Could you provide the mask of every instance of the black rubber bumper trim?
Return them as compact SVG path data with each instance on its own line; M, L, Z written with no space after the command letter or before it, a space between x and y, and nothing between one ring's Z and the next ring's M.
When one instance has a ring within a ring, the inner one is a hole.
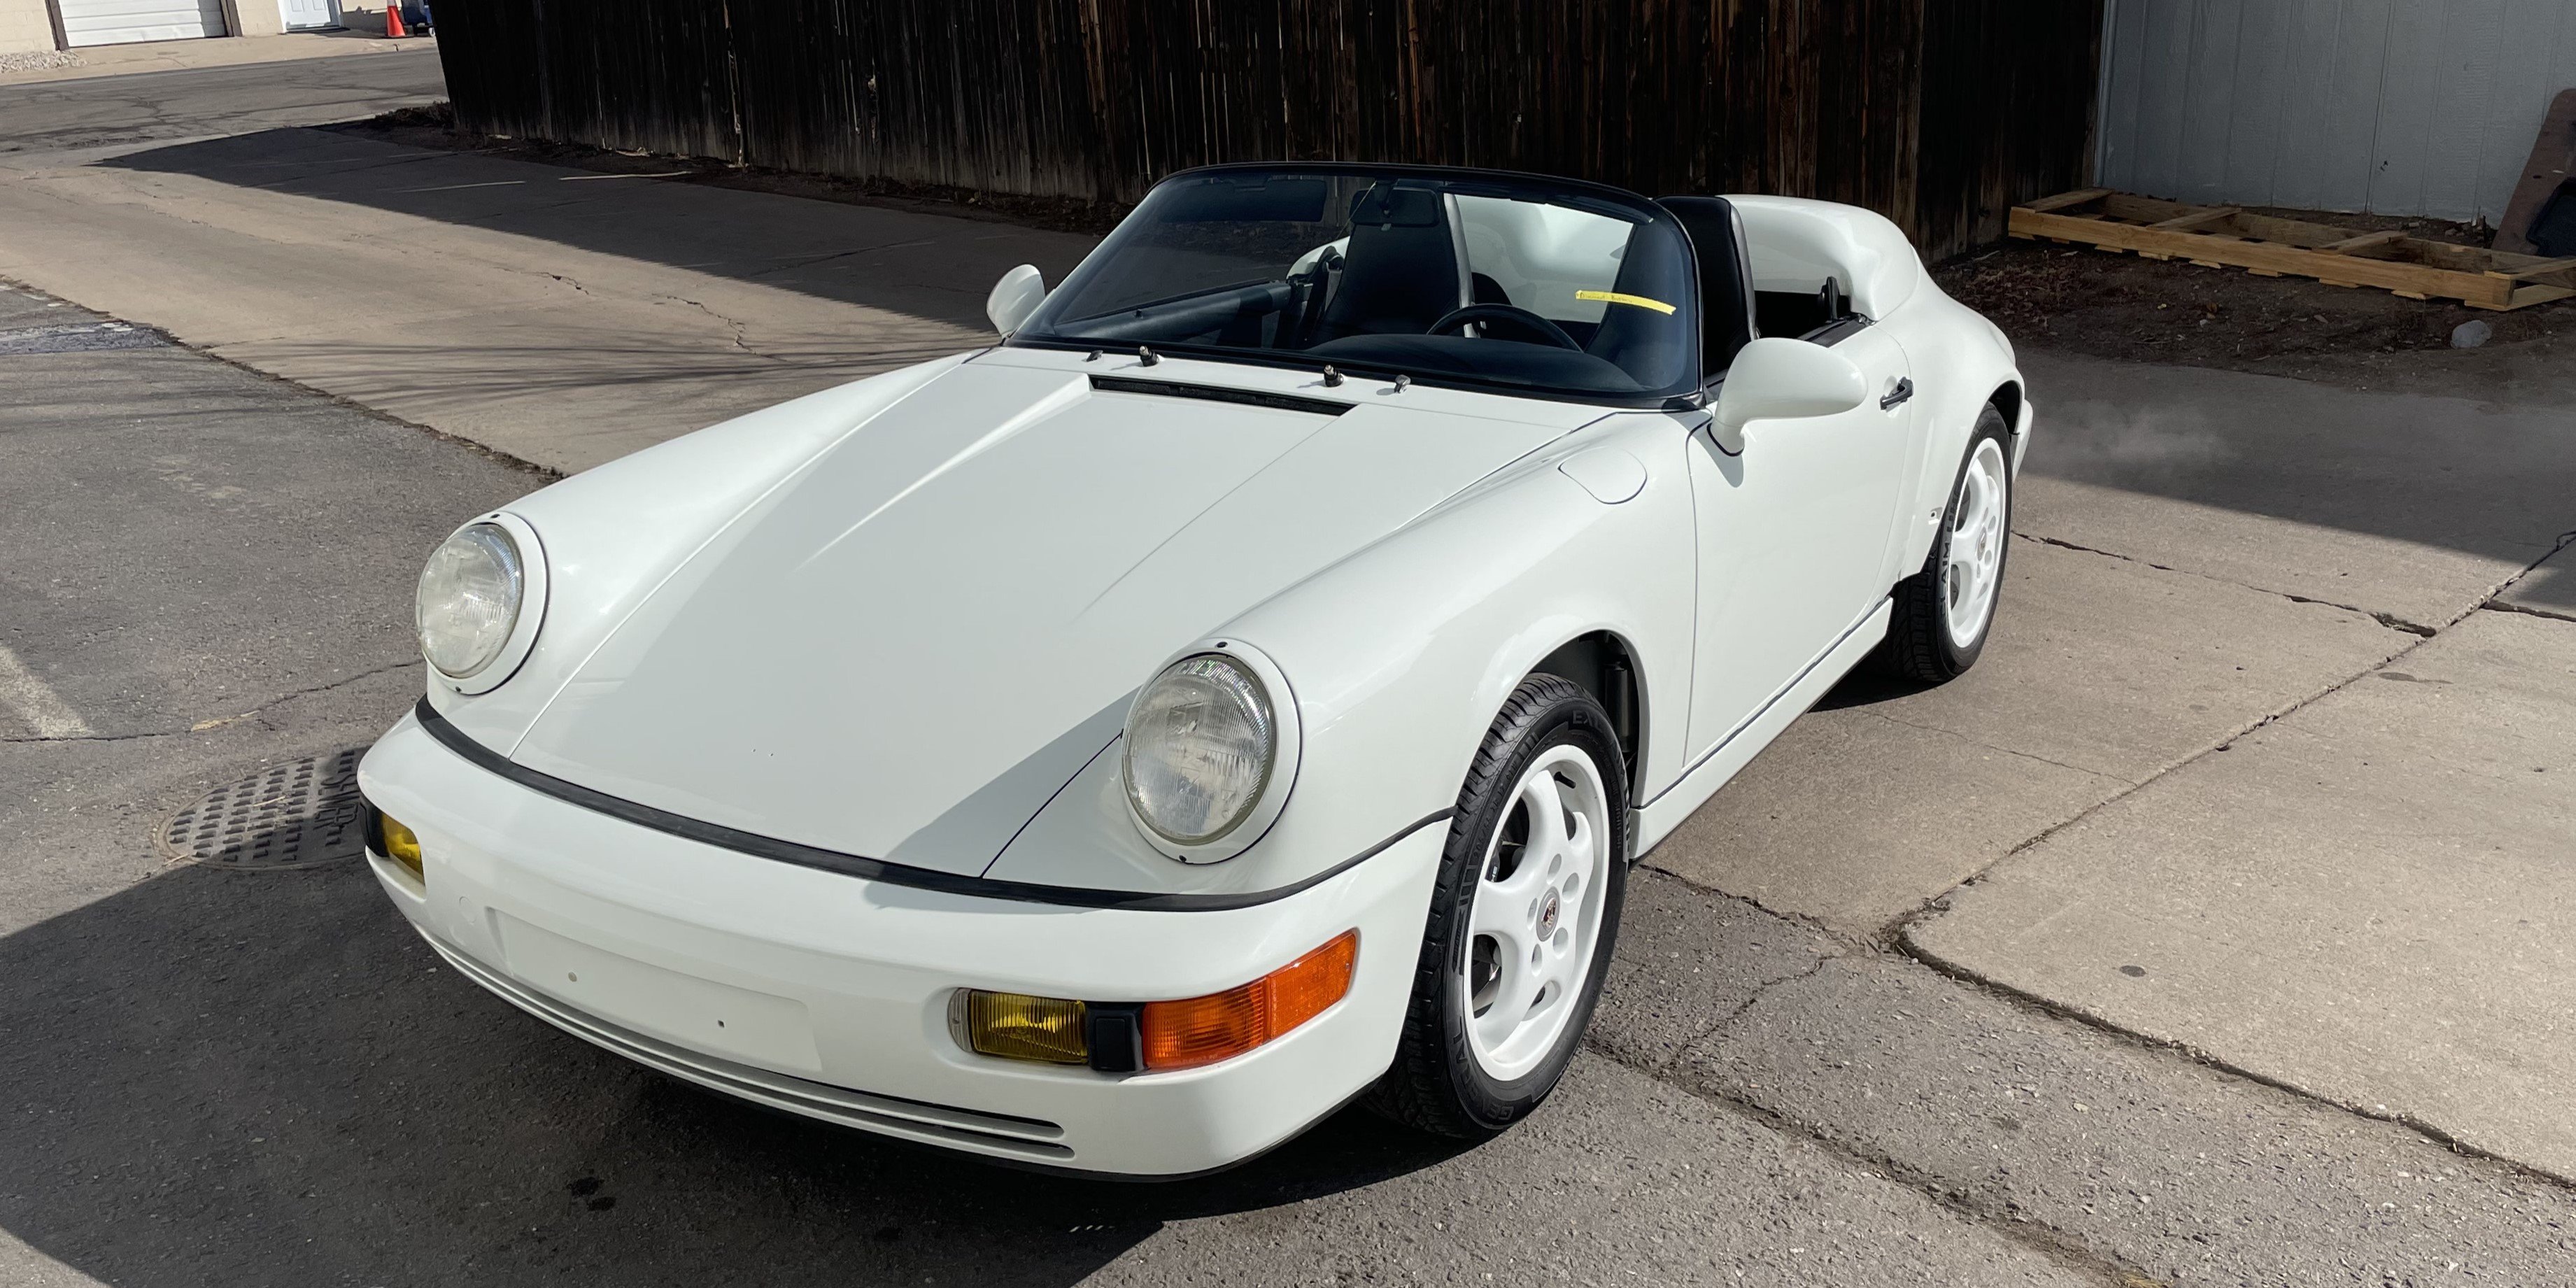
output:
M416 705L415 718L431 737L474 764L529 789L623 821L744 854L888 884L974 897L1063 906L1149 911L1222 911L1255 906L1290 897L1350 870L1424 828L1451 819L1454 809L1443 809L1414 822L1361 853L1296 883L1263 891L1234 894L1155 893L1056 886L986 878L897 864L764 836L691 818L620 798L518 764L480 744L439 714L424 697Z

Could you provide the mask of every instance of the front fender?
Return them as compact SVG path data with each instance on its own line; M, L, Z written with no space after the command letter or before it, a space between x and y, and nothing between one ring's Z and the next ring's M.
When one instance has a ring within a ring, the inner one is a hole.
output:
M1507 695L1539 662L1568 641L1600 630L1616 634L1631 650L1646 738L1641 773L1648 793L1680 770L1690 677L1696 559L1684 423L1679 417L1641 413L1612 417L1525 459L1390 536L1279 594L1210 636L1248 641L1276 663L1292 688L1304 744L1293 791L1274 827L1244 854L1223 863L1188 868L1162 856L1137 835L1119 785L1118 746L1104 752L1004 851L989 876L1074 886L1236 896L1293 887L1437 818L1454 804L1471 759ZM1625 502L1607 505L1557 467L1575 453L1625 451L1647 467L1646 486Z

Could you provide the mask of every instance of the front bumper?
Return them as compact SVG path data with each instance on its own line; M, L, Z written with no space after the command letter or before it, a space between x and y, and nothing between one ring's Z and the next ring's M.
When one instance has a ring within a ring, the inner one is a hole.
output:
M513 783L466 761L405 717L360 764L362 792L421 838L425 881L374 855L369 862L394 903L443 957L502 998L606 1049L718 1091L844 1125L1014 1161L1130 1175L1183 1175L1237 1163L1289 1138L1359 1092L1392 1061L1443 833L1427 827L1330 881L1266 905L1219 911L1157 912L1029 904L895 886L745 855L605 816ZM1197 1069L1127 1074L998 1060L962 1050L948 1030L949 997L963 986L1099 1001L1149 1001L1215 993L1259 977L1353 927L1361 937L1350 994L1314 1020L1244 1057Z

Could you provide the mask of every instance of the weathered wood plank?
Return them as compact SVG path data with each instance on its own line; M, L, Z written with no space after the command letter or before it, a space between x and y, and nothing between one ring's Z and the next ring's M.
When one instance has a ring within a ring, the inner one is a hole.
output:
M2423 264L2334 254L2313 249L2189 231L2168 230L2129 224L2074 219L2051 213L2015 209L2009 219L2014 231L2190 260L2196 263L2266 269L2288 274L2377 287L2402 294L2453 298L2500 307L2516 307L2511 282L2502 279Z
M2087 188L2052 195L2025 203L2024 208L2040 212L2059 211L2097 201L2111 194L2111 190L2103 188Z
M2149 226L2162 229L2179 230L2204 229L2212 225L2222 224L2239 216L2243 212L2235 207L2213 207L2159 221Z
M2576 271L2576 257L2545 260L2518 268L2489 270L2492 275L2500 276L2513 281L2530 281ZM2501 260L2509 257L2498 255L2494 259Z

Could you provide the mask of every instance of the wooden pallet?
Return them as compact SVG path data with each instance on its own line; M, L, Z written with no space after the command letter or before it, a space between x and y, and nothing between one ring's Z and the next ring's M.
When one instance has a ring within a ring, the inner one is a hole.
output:
M2016 238L2083 244L2158 260L2182 259L2205 267L2237 266L2261 276L2309 276L2332 286L2382 288L2413 299L2448 298L2482 309L2505 310L2576 296L2576 258L2550 259L2437 242L2392 232L2360 232L2351 228L2250 214L2234 207L2203 207L2094 188L2059 194L2011 208L2007 231Z

